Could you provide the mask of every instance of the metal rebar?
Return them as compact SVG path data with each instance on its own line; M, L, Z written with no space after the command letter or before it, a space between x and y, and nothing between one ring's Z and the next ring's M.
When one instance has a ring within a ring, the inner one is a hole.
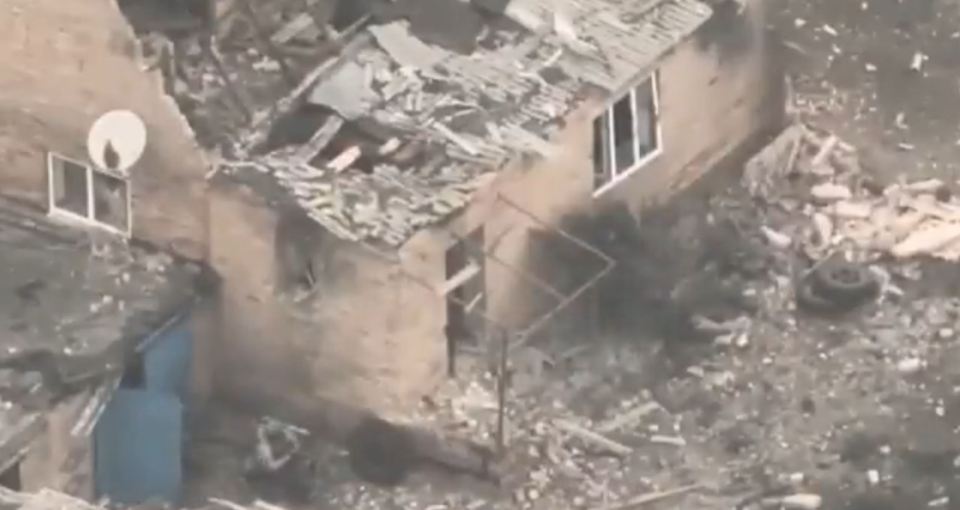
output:
M483 245L477 249L488 258L516 274L522 279L526 280L535 286L546 292L556 299L561 301L565 298L565 294L551 286L546 282L538 277L503 260L492 252L487 250ZM478 244L477 242L451 233L454 238L463 243L474 246Z
M500 349L500 356L497 382L498 384L498 407L496 429L496 452L502 457L505 452L506 441L505 436L506 402L508 380L507 375L510 339L509 335L504 332L501 334Z
M584 249L592 253L607 262L613 262L613 259L588 243L569 233L558 226L552 225L537 217L532 213L523 208L501 193L497 194L498 199L502 201L522 214L526 216L538 224L550 230L555 231L565 238Z

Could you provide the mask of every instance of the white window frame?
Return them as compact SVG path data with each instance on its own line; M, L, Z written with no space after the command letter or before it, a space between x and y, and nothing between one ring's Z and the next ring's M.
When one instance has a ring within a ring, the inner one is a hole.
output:
M615 157L616 145L614 136L604 136L607 145L606 150L611 159L609 163L603 155L601 164L610 166L610 177L601 185L594 189L593 196L597 197L612 189L661 155L663 151L663 143L659 86L659 71L654 71L623 95L612 101L600 115L606 120L604 128L607 133L615 133L615 123L613 111L617 103L625 97L629 96L634 122L633 144L635 163L623 171L617 171ZM647 82L651 83L655 126L654 134L655 140L655 149L641 157L637 157L640 153L640 140L636 134L637 88L644 86ZM590 160L592 165L596 165L596 154L591 154ZM593 178L596 179L597 168L593 168ZM590 150L593 151L593 143Z
M52 152L47 152L47 176L48 216L59 221L77 224L87 227L93 227L103 230L128 238L130 237L132 229L131 183L129 178L110 172L99 170L87 163ZM87 215L81 215L69 210L58 207L56 203L55 177L54 179L55 164L57 160L73 164L85 168L85 173L87 196ZM94 174L99 174L123 181L125 185L126 223L125 228L121 229L96 219L96 204L94 186Z

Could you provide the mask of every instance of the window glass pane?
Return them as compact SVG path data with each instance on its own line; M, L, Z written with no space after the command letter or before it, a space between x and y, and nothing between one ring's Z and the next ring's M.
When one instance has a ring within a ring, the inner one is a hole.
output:
M638 141L640 158L654 151L657 147L656 128L657 122L653 91L652 78L639 86L636 90L636 130Z
M70 212L85 217L89 217L87 167L52 156L50 177L52 180L53 202L56 208Z
M599 187L608 182L611 174L610 170L609 143L607 142L609 134L607 128L608 116L606 113L596 118L593 123L593 155L594 183L595 187Z
M115 228L126 233L128 222L127 183L122 179L98 172L93 172L94 204L95 219L99 222Z
M617 173L623 172L631 167L636 161L636 157L634 147L634 118L630 95L628 94L615 104L613 108L614 124L614 145L616 163L615 168Z

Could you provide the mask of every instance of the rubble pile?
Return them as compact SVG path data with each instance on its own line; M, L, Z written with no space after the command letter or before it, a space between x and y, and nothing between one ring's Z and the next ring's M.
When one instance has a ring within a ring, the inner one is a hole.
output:
M788 129L766 150L748 164L744 178L746 186L752 194L770 200L777 200L785 208L798 209L811 219L804 246L812 258L820 259L833 250L856 251L865 256L891 255L898 258L926 255L950 261L960 260L960 201L954 196L950 186L937 178L912 182L878 183L861 169L856 150L833 135L817 133L814 129L798 124ZM807 196L776 197L773 188L786 189L773 184L783 179L800 180L809 183ZM791 240L775 233L768 236L774 244L787 245Z
M501 485L460 485L434 476L418 477L388 491L346 484L331 488L332 500L356 508L452 508L634 509L662 497L684 508L845 508L847 502L876 501L899 483L910 483L911 504L941 503L948 495L937 481L909 471L915 458L928 458L938 435L914 434L913 427L951 431L948 409L960 404L951 392L960 376L940 362L960 356L954 342L960 300L924 284L955 258L956 238L946 233L957 223L950 185L933 180L879 184L859 163L856 149L836 137L809 126L794 126L748 163L741 187L713 195L708 222L733 221L741 230L754 277L719 270L708 274L721 285L738 287L757 307L731 320L711 320L706 313L695 317L697 328L709 332L714 341L694 347L699 354L683 358L676 355L677 338L664 338L661 344L641 343L635 338L581 340L526 347L511 357ZM490 445L495 441L497 417L496 379L482 362L435 395L412 421ZM850 461L852 445L863 435L881 438L866 460ZM824 309L808 309L803 289L844 299ZM911 432L891 437L874 429L894 427Z

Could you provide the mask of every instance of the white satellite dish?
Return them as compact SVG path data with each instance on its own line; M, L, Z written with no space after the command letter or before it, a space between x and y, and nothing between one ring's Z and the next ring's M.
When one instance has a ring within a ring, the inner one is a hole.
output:
M139 160L145 149L147 136L145 124L139 116L133 112L126 110L114 110L103 115L94 122L89 131L87 142L88 153L92 162L102 169L125 173Z

